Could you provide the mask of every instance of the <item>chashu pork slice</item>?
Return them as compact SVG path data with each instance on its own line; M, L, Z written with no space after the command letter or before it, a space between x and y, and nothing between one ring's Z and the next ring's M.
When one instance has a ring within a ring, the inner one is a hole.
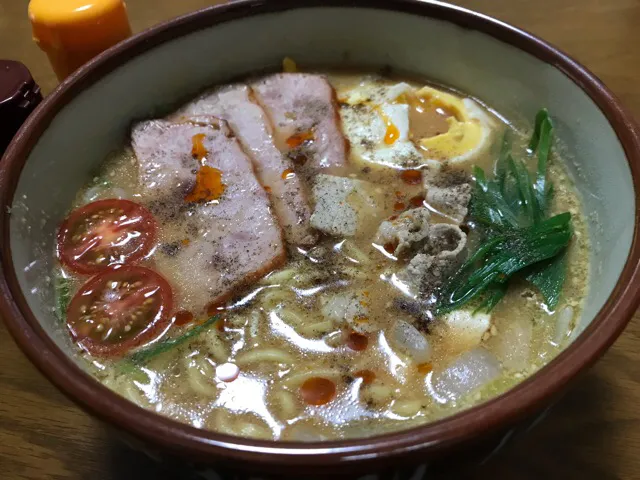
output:
M201 115L211 115L226 120L253 161L258 178L269 194L276 214L284 230L286 240L292 244L306 246L314 244L317 239L317 234L310 226L311 210L305 186L301 178L296 175L292 161L277 148L274 142L270 122L262 108L254 101L252 92L249 86L242 84L236 84L209 92L184 106L171 117L177 119Z
M267 195L254 174L251 162L224 121L211 117L201 117L185 123L173 123L162 120L143 121L134 126L132 133L132 144L139 163L139 177L142 188L141 199L156 217L159 225L159 245L153 256L157 270L172 281L178 307L186 309L197 315L222 303L238 293L239 289L285 263L286 255L281 228L272 213Z
M280 73L264 77L252 84L256 97L269 116L274 127L279 148L289 156L298 167L299 170L308 180L318 173L340 174L347 162L348 144L342 132L335 92L324 75L297 73Z

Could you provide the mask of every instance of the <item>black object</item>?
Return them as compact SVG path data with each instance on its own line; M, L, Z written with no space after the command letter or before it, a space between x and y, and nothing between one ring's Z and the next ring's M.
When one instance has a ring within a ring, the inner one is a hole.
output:
M28 69L20 62L8 60L0 60L0 157L19 128L42 99L40 87L36 84Z

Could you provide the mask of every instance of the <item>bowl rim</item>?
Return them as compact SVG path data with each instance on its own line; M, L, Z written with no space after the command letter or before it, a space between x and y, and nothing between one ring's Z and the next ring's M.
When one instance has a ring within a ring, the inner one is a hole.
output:
M590 366L608 349L623 330L640 304L640 293L634 286L640 279L640 134L633 120L610 91L586 68L555 47L525 31L471 10L435 1L413 0L361 0L348 2L344 0L242 0L199 10L154 26L118 44L91 60L65 80L42 102L13 139L0 164L0 229L2 237L0 288L0 313L17 344L42 373L69 397L97 417L140 439L174 453L202 459L246 462L272 468L292 466L326 469L379 461L389 457L420 452L436 454L452 446L471 441L481 435L497 432L535 413L552 398L560 394L568 382ZM125 62L159 45L193 32L235 20L289 10L324 7L369 8L429 17L483 33L532 55L559 70L587 94L603 113L613 128L623 148L631 170L636 200L633 240L626 262L614 289L605 304L582 334L567 349L533 376L501 395L482 404L435 422L393 433L368 438L312 443L261 441L231 436L189 426L144 409L110 391L73 363L53 342L38 323L20 289L14 269L9 240L10 226L9 211L22 169L32 149L57 113L82 91Z

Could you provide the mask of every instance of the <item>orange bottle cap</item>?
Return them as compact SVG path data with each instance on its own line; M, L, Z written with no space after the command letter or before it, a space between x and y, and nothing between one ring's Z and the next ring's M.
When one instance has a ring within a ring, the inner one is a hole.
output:
M29 17L32 25L34 41L46 52L59 79L63 79L94 56L131 35L131 30L123 0L31 0L29 6Z

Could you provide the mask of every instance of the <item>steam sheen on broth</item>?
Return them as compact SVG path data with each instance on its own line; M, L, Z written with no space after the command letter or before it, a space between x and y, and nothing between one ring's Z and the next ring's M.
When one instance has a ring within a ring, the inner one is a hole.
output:
M468 207L474 200L473 165L493 174L505 131L510 131L514 153L529 159L531 128L510 124L478 102L441 88L379 75L328 72L323 75L284 74L207 92L163 120L143 122L132 130L133 141L106 159L97 176L77 196L73 209L105 199L125 199L144 208L144 213L112 203L90 213L91 225L73 223L74 213L66 220L67 238L59 237L57 277L63 278L68 295L84 288L84 300L72 299L65 318L90 371L104 384L140 406L196 427L253 438L308 441L369 436L432 422L502 393L547 364L575 336L588 280L588 237L579 199L557 153L551 155L547 177L554 180L549 215L570 211L573 235L566 251L566 277L558 303L553 307L525 276L514 276L505 295L490 312L480 308L477 299L453 310L438 310L438 297L465 259L477 251L486 234ZM121 218L118 228L108 229L109 215ZM221 151L237 171L215 157ZM119 244L109 255L98 247ZM243 229L245 224L259 232L253 236Z

